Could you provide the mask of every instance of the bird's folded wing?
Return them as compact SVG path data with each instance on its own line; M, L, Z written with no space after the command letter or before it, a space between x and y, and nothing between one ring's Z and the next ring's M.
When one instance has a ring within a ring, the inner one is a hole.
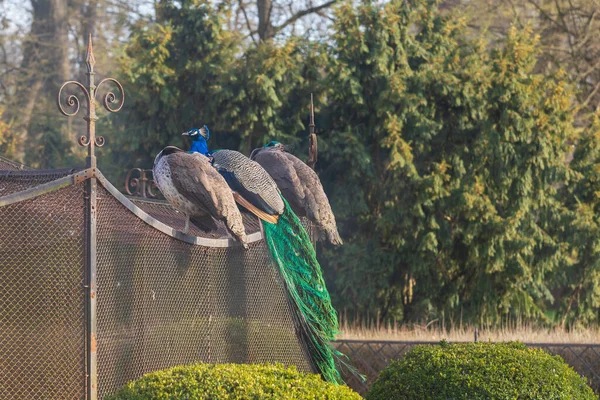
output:
M303 185L298 176L291 160L286 157L286 153L277 151L262 151L257 154L255 160L269 173L276 183L280 191L295 211L301 209L304 203L305 191Z

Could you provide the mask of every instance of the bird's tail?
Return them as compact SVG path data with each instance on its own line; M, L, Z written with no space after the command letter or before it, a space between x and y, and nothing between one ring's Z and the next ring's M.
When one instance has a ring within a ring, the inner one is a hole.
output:
M285 209L276 224L263 221L265 239L271 254L283 278L289 296L301 326L314 364L322 376L324 380L335 383L344 383L336 366L336 362L341 360L342 354L331 347L330 342L334 339L338 329L337 314L331 303L330 297L325 285L320 266L316 258L316 254L309 237L301 222L284 199Z

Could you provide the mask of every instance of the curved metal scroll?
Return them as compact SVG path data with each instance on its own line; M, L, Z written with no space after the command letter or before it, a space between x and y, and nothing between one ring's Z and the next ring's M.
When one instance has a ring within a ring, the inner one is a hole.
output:
M95 90L95 94L97 94L101 86L106 82L110 82L114 83L117 87L120 94L120 100L118 103L116 108L112 108L111 104L116 102L116 98L115 93L111 91L107 92L103 98L103 105L106 110L110 112L118 112L122 107L124 103L124 90L121 84L116 79L112 78L106 78L101 81L97 85Z
M147 173L151 174L152 170L149 169L133 168L128 173L125 180L125 190L128 195L149 198L158 198L161 192L156 192L153 190L157 189L157 185L152 178L148 178ZM134 172L138 174L138 177L133 177Z
M87 102L89 108L90 104L90 96L88 90L80 83L76 81L68 81L63 84L59 90L57 98L57 105L61 113L66 116L70 117L75 116L78 112L80 108L80 102L79 98L75 95L69 95L66 100L66 107L70 108L74 108L74 112L69 112L65 110L61 104L61 96L64 88L69 85L74 85L80 88L84 92Z

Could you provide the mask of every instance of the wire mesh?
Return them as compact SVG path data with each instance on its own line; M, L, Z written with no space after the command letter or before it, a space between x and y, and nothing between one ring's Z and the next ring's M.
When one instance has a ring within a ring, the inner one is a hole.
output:
M297 335L295 321L276 268L272 264L264 242L251 243L249 251L239 246L216 248L191 245L162 233L138 218L100 185L98 189L97 220L97 337L99 398L114 392L127 382L151 371L198 361L213 363L231 362L250 363L271 361L297 366L301 371L314 372L304 344ZM86 397L85 294L84 290L86 234L85 222L86 202L84 184L80 183L0 208L0 398L82 398ZM75 169L32 171L14 169L0 171L0 197L32 188L75 172ZM180 230L185 222L184 217L165 202L132 199L135 204L160 221ZM247 234L260 230L258 219L250 214L243 214ZM192 234L205 237L224 237L228 235L222 225L217 232L205 232L192 225Z
M32 170L0 170L0 197L6 196L10 194L22 191L60 178L79 171L79 169L72 168L68 169L61 169L44 171Z
M297 366L301 371L312 371L305 349L298 339L288 303L276 270L271 264L264 242L253 243L247 251L240 246L225 248L213 248L191 245L159 232L136 217L100 186L98 193L98 365L100 396L113 392L127 382L147 372L176 365L200 361L214 363L230 362L245 363L275 361ZM136 201L147 212L177 229L183 226L184 218L164 203Z
M84 213L84 191L81 184L58 190L38 197L0 208L0 399L77 399L85 397L84 294L83 288L84 270L84 239L83 235ZM6 188L7 182L0 179L0 189ZM24 187L40 180L25 180Z

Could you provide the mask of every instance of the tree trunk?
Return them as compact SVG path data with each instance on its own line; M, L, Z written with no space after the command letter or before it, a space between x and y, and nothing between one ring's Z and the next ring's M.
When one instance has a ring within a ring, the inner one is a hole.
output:
M271 14L273 5L271 0L257 0L258 17L259 21L258 26L258 33L260 41L265 41L271 39L274 35L274 31L273 26L271 22Z
M14 128L23 140L18 144L15 156L19 159L23 160L25 142L27 142L28 132L38 104L44 103L43 99L54 98L57 94L58 89L64 80L68 79L69 74L68 53L68 20L67 13L68 9L66 0L32 0L32 21L30 35L24 44L23 59L21 65L24 76L17 88L15 107L8 113L15 123Z

